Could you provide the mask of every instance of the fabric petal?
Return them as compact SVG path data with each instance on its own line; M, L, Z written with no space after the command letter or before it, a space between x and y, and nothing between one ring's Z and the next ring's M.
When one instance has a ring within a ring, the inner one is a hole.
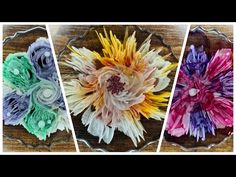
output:
M206 111L207 111L208 114L210 119L213 121L217 128L233 127L233 103L231 100L221 97L215 97L215 98L212 102L211 106L208 107Z
M190 115L190 124L191 124L189 132L191 137L191 135L192 135L197 138L197 142L198 141L200 137L203 142L205 139L205 135L207 132L212 134L215 135L215 127L213 123L209 118L207 113L203 110L199 104L195 104L193 108Z
M220 49L222 50L218 50L214 56L208 64L207 67L206 71L205 76L204 76L206 80L210 81L215 77L221 73L226 71L233 67L232 53L231 49Z
M203 76L205 72L208 61L209 61L205 52L203 49L203 46L202 46L198 48L192 45L190 46L190 50L188 54L186 60L185 58L183 65L182 63L182 67L186 74L190 76L196 73L197 74Z
M4 124L7 125L16 125L20 124L28 112L30 108L30 96L28 95L20 95L15 91L5 95L3 101L3 116Z
M188 133L190 125L190 114L192 107L192 105L188 103L184 102L182 102L179 100L172 104L169 115L168 117L166 130L169 131L167 132L173 136L181 137L179 136L181 136Z

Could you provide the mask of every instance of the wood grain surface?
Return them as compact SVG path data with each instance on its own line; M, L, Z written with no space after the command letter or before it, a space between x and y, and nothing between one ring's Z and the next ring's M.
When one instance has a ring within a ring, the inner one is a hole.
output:
M79 117L77 116L72 118L77 138L87 139L85 140L89 142L92 147L96 148L100 148L104 149L108 151L125 151L133 149L137 149L141 148L148 142L155 140L159 138L162 127L163 121L147 120L142 120L142 124L143 124L147 132L145 135L145 141L140 142L137 148L134 147L129 137L125 136L123 133L116 131L112 142L108 145L102 142L99 145L98 138L91 135L87 132L86 127L83 126ZM65 47L68 41L73 38L78 38L71 43L77 47L86 47L92 50L101 51L101 46L98 41L94 30L88 32L89 26L74 26L66 25L60 26L54 25L50 25L49 29L52 37L56 54L60 60L64 60L68 56L69 52ZM185 34L187 25L158 25L151 25L149 26L140 26L145 30L141 32L137 32L136 36L138 45L147 37L150 32L159 35L152 38L152 47L157 48L163 46L163 43L160 42L160 38L164 38L164 42L170 45L172 49L173 53L176 57L170 56L171 61L177 62L182 48L183 41ZM59 64L60 68L60 72L63 80L70 78L75 78L74 71ZM113 33L116 34L118 38L123 39L125 27L119 26L106 26L106 30L112 29ZM141 150L148 152L155 152L157 148L157 142L156 142ZM79 143L79 148L81 152L87 152L92 150L88 146L81 142L77 142ZM164 47L163 54L171 53L168 47ZM137 28L133 26L129 26L130 35ZM90 33L81 39L79 37L85 34L85 32ZM98 27L94 27L99 31L102 31L102 26ZM171 73L172 82L175 74L175 71ZM63 49L64 50L63 55L59 55ZM171 90L171 83L167 90Z
M76 151L74 143L71 132L61 131L58 130L57 132L52 134L46 141L42 141L38 140L35 136L29 133L21 126L7 126L3 125L3 152L36 152L34 151L42 152L48 151L59 152L72 152ZM20 35L16 38L10 41L4 45L3 50L3 58L5 59L9 53L22 52L26 52L30 44L34 42L37 38L42 37L48 37L47 31L42 30L35 30L29 33ZM6 37L14 35L18 31L22 31L30 29L36 26L28 25L3 25L3 39L7 38ZM46 26L41 26L44 27Z
M218 129L216 132L216 136L215 136L208 134L206 136L206 140L197 142L195 138L187 136L188 135L179 137L181 138L170 136L166 131L165 134L164 139L161 146L161 152L183 152L187 150L189 151L198 152L232 152L233 150L233 136L228 137L230 138L225 139L233 130L233 128L226 128L224 129ZM190 45L192 44L197 45L203 45L207 53L215 53L217 49L224 48L230 48L234 49L232 44L227 42L222 38L218 36L214 33L208 33L206 34L207 38L201 35L189 35L186 46L185 51L185 57L186 55ZM233 26L231 25L202 25L202 27L208 30L212 29L214 28L223 33L226 34L231 41L233 41ZM176 143L181 145L185 147L186 148L195 148L193 149L184 149L177 145L177 146L173 145L173 143ZM215 146L209 149L204 148L210 144L215 144ZM194 25L190 27L192 29L197 26L195 25ZM198 147L201 146L200 148Z

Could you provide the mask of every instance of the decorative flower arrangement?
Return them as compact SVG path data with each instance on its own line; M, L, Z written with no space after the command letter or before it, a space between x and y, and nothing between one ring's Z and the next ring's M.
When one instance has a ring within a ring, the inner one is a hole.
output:
M195 137L198 142L200 138L203 142L206 138L206 132L215 135L216 128L217 129L234 126L233 125L233 68L232 52L229 48L218 50L212 57L208 57L202 46L198 47L191 45L190 50L187 56L184 60L179 73L177 84L175 90L168 120L167 121L167 132L173 136L179 137L185 134Z
M46 140L47 136L59 130L70 129L63 99L52 54L49 41L45 38L40 38L28 48L27 54L26 52L9 54L5 60L3 66L4 93L3 108L3 119L5 125L23 125L26 130L36 136L41 140Z
M151 34L138 48L134 31L130 37L127 32L122 43L110 30L109 35L104 28L104 35L96 32L102 46L102 51L92 51L86 48L77 48L72 46L68 46L71 51L70 57L63 63L72 68L78 73L77 78L68 80L64 82L66 95L70 109L75 117L81 113L82 123L88 127L87 131L94 136L99 137L99 144L102 140L108 144L112 141L115 130L119 130L131 138L135 146L144 138L143 132L146 131L140 122L141 118L161 120L166 116L163 110L167 105L170 92L165 90L170 82L168 75L176 66L165 59L170 55L162 56L160 54L161 49L150 49L151 44Z

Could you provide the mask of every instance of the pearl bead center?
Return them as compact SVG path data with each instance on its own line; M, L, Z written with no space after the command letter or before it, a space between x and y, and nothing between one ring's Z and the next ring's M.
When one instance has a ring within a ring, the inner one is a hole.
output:
M44 97L49 98L51 96L52 96L53 93L52 90L48 89L45 89L43 92Z
M14 69L13 71L14 75L19 75L19 73L20 73L18 69Z
M46 57L50 57L50 52L45 52L44 55Z
M189 89L189 95L192 96L196 96L199 91L199 89L194 88L190 88L192 89Z
M42 120L41 119L38 123L38 127L40 128L44 128L45 126L45 122Z

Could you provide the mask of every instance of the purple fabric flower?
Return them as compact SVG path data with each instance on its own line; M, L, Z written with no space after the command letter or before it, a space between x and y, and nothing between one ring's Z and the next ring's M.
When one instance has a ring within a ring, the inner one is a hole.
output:
M55 66L51 49L50 44L48 40L43 38L41 38L36 41L37 42L32 43L30 47L29 48L27 53L35 69L35 70L39 77L49 80L51 80L52 77L56 70Z
M22 95L18 95L15 90L14 92L8 94L4 97L3 108L3 116L4 124L7 125L16 125L20 123L28 111L29 109L30 96Z
M233 126L233 70L232 50L229 48L217 50L217 51L208 62L208 60L206 55L201 48L196 48L192 45L186 59L184 59L183 64L179 72L177 84L174 94L174 97L171 106L166 128L169 134L173 136L179 137L185 134L189 134L190 136L194 136L197 140L201 139L203 142L205 139L205 134L211 134L215 135L215 129L220 129Z
M190 51L185 61L182 66L184 71L185 71L187 75L192 75L196 73L199 75L203 75L205 72L208 61L209 61L205 52L203 49L203 46L198 48L195 48L192 44L190 47Z
M194 105L194 106L190 114L190 127L189 132L190 130L190 136L192 135L197 138L197 142L198 141L200 137L201 138L203 142L205 139L205 134L206 132L211 133L214 135L215 133L215 128L212 122L209 118L206 112L204 111L203 110L199 104L198 105Z

